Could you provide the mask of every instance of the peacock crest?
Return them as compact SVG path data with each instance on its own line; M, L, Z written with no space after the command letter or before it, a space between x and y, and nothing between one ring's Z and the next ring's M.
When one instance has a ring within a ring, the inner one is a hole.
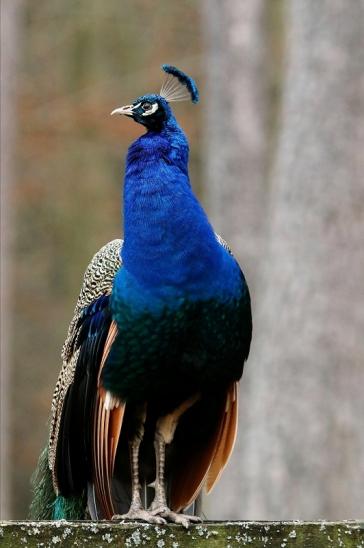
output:
M173 102L190 100L195 103L199 102L199 93L196 85L193 79L177 68L171 65L165 64L161 67L167 75L159 94L162 97L168 102Z

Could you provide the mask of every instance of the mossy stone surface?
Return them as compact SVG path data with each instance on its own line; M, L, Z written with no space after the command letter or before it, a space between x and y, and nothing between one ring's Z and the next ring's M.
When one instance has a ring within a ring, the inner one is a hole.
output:
M364 548L364 522L353 521L335 522L303 522L299 521L281 522L207 522L192 526L187 530L175 525L157 526L139 522L92 522L88 521L76 522L57 521L59 522L9 521L0 523L0 546L5 548L34 547L40 548L69 547L98 547L117 546L129 548L137 547L174 548L192 547L199 548L236 548L241 547L258 548Z

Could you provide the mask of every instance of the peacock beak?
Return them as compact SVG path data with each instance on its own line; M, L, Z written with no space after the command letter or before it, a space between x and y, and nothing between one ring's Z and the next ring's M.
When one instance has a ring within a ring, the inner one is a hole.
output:
M120 114L128 116L132 116L133 114L134 105L126 105L126 106L115 108L111 113L111 115L118 114Z

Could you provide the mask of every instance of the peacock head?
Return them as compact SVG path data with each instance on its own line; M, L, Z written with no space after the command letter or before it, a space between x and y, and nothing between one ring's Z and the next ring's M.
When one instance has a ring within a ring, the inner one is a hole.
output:
M168 65L163 65L162 69L168 74L159 94L148 94L138 97L132 104L117 108L111 112L111 115L116 114L121 114L132 118L137 122L145 126L148 130L159 131L171 120L175 119L169 104L170 102L190 100L194 103L198 103L199 95L197 87L193 79L175 67Z

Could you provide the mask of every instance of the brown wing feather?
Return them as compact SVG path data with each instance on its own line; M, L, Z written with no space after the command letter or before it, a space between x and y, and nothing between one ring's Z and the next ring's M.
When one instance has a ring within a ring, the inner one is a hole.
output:
M206 486L207 493L209 493L218 481L232 453L236 440L238 420L238 405L237 392L238 386L236 382L230 387L228 395L227 408L225 413L225 417L222 430L210 468L208 472Z
M125 404L121 404L118 408L113 409L110 414L109 444L110 448L110 476L112 476L114 468L117 449L124 415L125 411Z
M209 491L218 479L230 456L235 442L237 426L237 383L232 383L227 390L226 394L216 426L215 430L208 443L198 452L186 454L186 461L183 470L179 469L172 481L171 494L171 506L174 511L178 511L189 506L196 498L204 485L207 481Z
M93 444L93 457L94 483L96 495L102 516L106 519L110 519L115 514L111 494L111 484L117 448L124 416L125 408L125 404L121 403L118 407L111 410L106 410L104 406L106 392L99 383L95 413ZM111 322L100 366L99 378L113 343L117 334L117 326L115 322Z

